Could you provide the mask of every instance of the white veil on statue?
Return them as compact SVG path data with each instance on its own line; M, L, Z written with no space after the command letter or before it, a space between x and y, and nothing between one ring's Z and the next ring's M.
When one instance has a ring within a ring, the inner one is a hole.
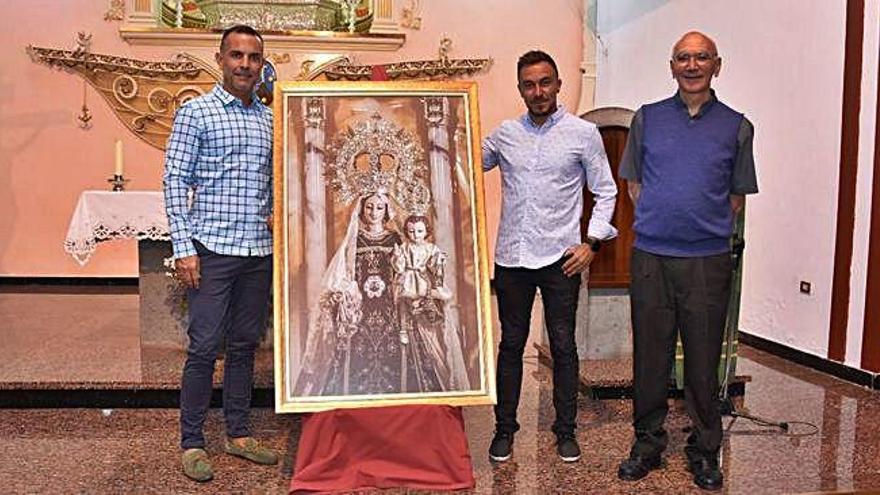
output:
M446 359L450 370L450 385L452 390L461 391L465 391L472 390L468 375L461 345L461 329L454 326L451 316L452 313L449 308L451 303L448 300L444 305L444 341L447 351L447 355Z
M356 201L351 213L344 238L325 271L321 281L319 297L315 307L309 308L308 323L308 331L302 369L295 382L295 392L301 395L320 395L325 385L335 351L343 339L348 339L355 331L360 320L361 295L356 278L355 269L357 241L363 197Z

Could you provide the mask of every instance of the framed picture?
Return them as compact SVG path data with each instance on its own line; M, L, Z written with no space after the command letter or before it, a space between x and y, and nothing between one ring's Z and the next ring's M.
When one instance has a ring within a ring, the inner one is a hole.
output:
M274 294L276 411L305 412L331 409L416 404L478 405L495 403L493 341L476 83L470 82L278 82L273 103L275 123L274 201L275 265Z

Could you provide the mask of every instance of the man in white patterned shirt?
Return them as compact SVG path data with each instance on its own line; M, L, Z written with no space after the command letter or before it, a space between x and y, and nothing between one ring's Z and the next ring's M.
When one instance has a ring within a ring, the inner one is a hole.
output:
M249 26L234 26L224 31L216 60L223 72L223 81L209 93L186 103L178 110L166 148L165 197L177 276L188 288L189 319L187 359L183 372L180 397L181 444L184 474L197 481L209 481L214 474L204 446L203 426L211 399L215 361L221 343L226 343L223 385L223 405L227 436L225 452L262 464L276 464L279 456L252 439L248 425L253 376L254 353L265 327L272 273L272 237L267 225L272 205L272 112L253 94L264 62L262 36Z
M498 165L502 180L502 212L496 247L494 284L497 296L501 330L497 370L496 431L489 450L490 458L498 463L511 458L514 433L519 429L516 417L522 378L522 359L530 325L531 310L537 288L541 291L553 362L554 406L556 414L553 430L557 438L557 453L564 462L575 462L581 457L575 437L578 383L578 360L574 334L580 275L590 264L602 241L616 237L617 231L611 224L617 190L597 127L568 113L556 102L561 83L555 61L543 51L530 51L518 60L518 88L528 110L526 115L505 122L483 141L483 170L488 171ZM586 184L596 198L587 233L587 242L582 242L580 223L583 207L583 188Z

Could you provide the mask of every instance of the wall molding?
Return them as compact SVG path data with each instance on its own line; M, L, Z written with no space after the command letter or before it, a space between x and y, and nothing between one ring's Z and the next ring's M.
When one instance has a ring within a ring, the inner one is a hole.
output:
M137 287L139 283L139 277L34 277L12 276L0 276L0 286L91 286L114 287Z
M869 301L880 301L880 60L878 60L878 79L876 101L875 128L871 200L868 255L866 281L864 317L861 356L861 367L876 372L880 372L880 305Z
M406 38L405 33L356 33L321 31L307 31L295 32L291 31L283 34L267 33L262 35L267 50L305 50L315 52L366 51L396 51L404 45ZM180 48L216 48L220 43L221 31L182 28L140 27L122 26L119 30L120 38L135 46L164 46Z
M880 374L876 374L869 371L851 367L844 364L817 356L746 332L741 331L737 334L739 342L754 348L774 355L803 366L834 376L843 380L874 389L880 390Z
M841 362L845 360L850 295L851 275L856 199L856 178L858 169L862 70L863 64L864 22L865 0L847 0L844 62L839 174L835 243L827 358Z

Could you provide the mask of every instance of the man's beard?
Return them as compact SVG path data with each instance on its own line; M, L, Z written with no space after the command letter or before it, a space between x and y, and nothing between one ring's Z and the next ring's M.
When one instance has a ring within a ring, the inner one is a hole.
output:
M537 108L540 105L547 103L547 101L543 102L540 102L529 107L529 112L532 116L539 117L545 117L551 115L556 111L558 107L556 103L551 104L546 111L542 112L538 111Z

